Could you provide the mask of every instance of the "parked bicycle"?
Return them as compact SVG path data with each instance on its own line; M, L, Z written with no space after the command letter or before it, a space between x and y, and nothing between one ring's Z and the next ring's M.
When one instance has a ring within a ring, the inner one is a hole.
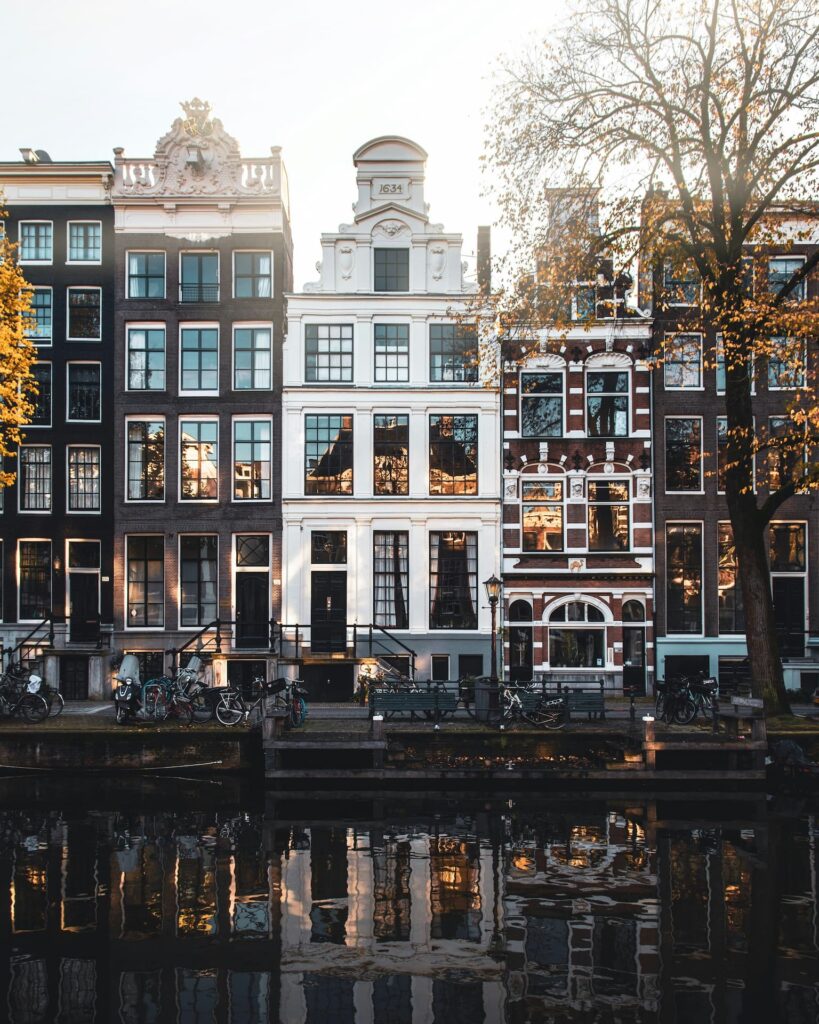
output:
M24 666L18 661L9 665L4 675L11 684L21 688L24 688L31 684L28 692L37 694L45 700L48 707L48 717L58 717L64 707L64 699L58 689L49 686L40 676Z
M31 674L27 681L4 673L0 680L0 715L8 717L18 717L29 723L41 722L48 717L48 704L44 697L37 692L42 684L41 677Z
M301 726L306 719L308 711L306 700L307 692L301 685L302 680L289 680L282 678L267 682L261 677L255 677L253 682L254 690L258 690L256 698L248 703L239 689L232 689L225 693L216 707L216 716L220 723L227 726L234 726L243 721L249 721L251 714L262 707L265 698L274 697L274 709L286 712L285 724L291 728Z
M120 684L114 693L116 720L118 724L125 724L131 719L156 721L175 720L189 725L193 718L193 710L190 701L173 678L162 676L140 684L138 659L133 655L126 655L123 659L117 677Z
M517 719L522 719L533 726L555 729L562 728L565 724L565 703L562 697L548 698L542 690L532 687L499 684L501 723L505 725Z
M682 691L674 719L680 724L690 724L699 712L707 719L711 719L714 713L718 684L716 678L706 676L705 672L701 672L696 675L679 677L677 682Z

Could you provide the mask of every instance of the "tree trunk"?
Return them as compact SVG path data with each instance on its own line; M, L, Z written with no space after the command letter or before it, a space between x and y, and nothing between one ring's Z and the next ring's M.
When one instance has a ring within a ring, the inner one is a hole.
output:
M744 607L746 636L754 696L763 698L767 714L788 714L789 710L775 625L770 577L765 540L765 526L758 515L750 514L745 502L740 502L740 508L730 508L733 534Z

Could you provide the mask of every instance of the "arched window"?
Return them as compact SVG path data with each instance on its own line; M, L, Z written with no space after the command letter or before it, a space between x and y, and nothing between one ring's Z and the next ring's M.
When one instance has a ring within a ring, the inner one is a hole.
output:
M636 600L628 600L623 604L622 617L622 622L645 622L645 612L642 603Z
M510 622L531 622L533 617L531 604L524 600L516 600L510 605L508 617Z
M605 668L605 628L601 625L605 620L602 611L587 602L572 601L553 610L549 616L549 663L552 668Z
M549 622L567 622L571 623L598 622L604 622L603 613L594 606L584 602L570 602L559 607L552 611L549 617Z

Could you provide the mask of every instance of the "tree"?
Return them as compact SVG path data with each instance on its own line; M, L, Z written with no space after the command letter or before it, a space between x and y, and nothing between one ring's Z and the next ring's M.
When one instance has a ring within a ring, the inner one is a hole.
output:
M31 290L15 260L15 247L3 233L0 239L0 491L14 482L16 473L5 469L6 458L14 455L21 440L21 427L32 420L34 412L33 400L37 394L37 385L32 373L32 366L36 359L36 348L25 332L30 325Z
M724 358L726 431L724 463L725 491L736 551L754 690L772 711L787 707L774 621L766 543L766 525L792 495L819 486L819 472L811 448L819 434L816 376L817 301L802 296L819 262L819 245L812 245L804 261L769 279L766 256L818 240L819 206L815 200L819 162L819 15L815 0L699 0L691 6L675 0L581 0L578 7L541 48L504 65L491 114L486 158L505 225L511 228L515 243L499 268L505 285L481 299L493 306L505 358L522 350L513 342L540 326L556 337L567 320L569 294L600 279L613 303L637 270L641 296L653 293L655 311L668 309L679 289L701 288L701 297L679 322L678 330L701 330L721 344L705 350L706 366ZM792 387L786 417L771 431L755 416L755 379L775 371ZM754 467L758 456L769 460L768 474L755 492Z

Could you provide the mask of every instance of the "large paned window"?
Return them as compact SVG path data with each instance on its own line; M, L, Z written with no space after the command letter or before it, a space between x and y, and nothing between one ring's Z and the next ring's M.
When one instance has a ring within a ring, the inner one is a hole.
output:
M180 625L184 627L205 626L217 618L218 538L213 535L194 536L184 534L180 539Z
M180 420L180 500L214 500L218 498L218 422L214 420L186 420Z
M590 481L588 483L588 546L590 551L628 551L630 546L629 482L609 480L603 481Z
M715 383L717 393L724 394L726 389L726 353L723 335L720 331L715 338ZM746 364L751 394L755 394L754 365L753 355L750 355Z
M525 437L558 437L563 435L563 374L559 372L539 372L535 373L522 373L520 386L521 396L521 434Z
M629 372L607 372L588 372L586 379L587 429L590 437L624 437L629 435Z
M478 624L478 613L477 533L467 532L432 532L430 536L430 629L476 629Z
M376 414L373 418L373 487L375 495L406 495L409 491L409 419L407 415Z
M67 364L67 420L73 422L99 422L101 418L101 364L92 362L73 362Z
M48 345L52 344L53 324L53 293L51 287L38 287L33 290L31 297L31 306L27 318L26 334L38 345Z
M522 550L527 551L562 551L564 547L563 522L563 481L538 480L522 481Z
M474 415L432 415L429 419L429 487L430 495L469 495L478 493L478 417Z
M235 390L269 390L271 386L272 351L271 346L271 329L266 327L236 327L233 334L234 346L234 381L233 386Z
M768 291L777 296L789 282L795 274L799 273L805 261L804 256L790 256L788 257L773 257L768 260ZM788 294L788 300L804 300L806 293L806 282L803 278Z
M771 490L775 490L792 481L799 481L805 475L807 455L803 432L798 433L794 422L790 417L774 416L768 418L768 426L769 440L767 456L768 468L768 485Z
M744 612L741 589L739 585L736 553L731 523L718 523L718 578L719 634L743 633L745 629Z
M727 452L728 432L727 417L717 417L716 426L717 456L717 488L718 492L725 492L726 488Z
M180 301L184 303L211 303L219 301L219 253L181 253L180 268Z
M165 298L165 274L166 254L162 252L128 252L128 294L130 299L155 298Z
M347 531L341 531L313 530L311 534L311 564L325 564L340 565L347 564Z
M665 301L672 305L695 305L699 303L701 294L701 285L699 273L693 263L666 261L663 266L663 284Z
M804 341L785 337L776 337L771 339L771 353L768 360L768 390L793 390L805 386L806 360L806 347Z
M101 469L100 462L100 446L68 446L68 510L72 512L100 512Z
M50 511L52 507L52 451L50 445L21 445L19 449L19 466L20 470L18 488L21 511Z
M26 621L40 621L51 613L51 594L52 550L51 542L46 540L20 540L19 545L19 572L20 576L19 595L19 619Z
M202 327L200 328L181 328L181 371L180 392L200 392L218 393L218 364L219 352L218 327Z
M702 417L670 417L665 419L666 475L666 492L702 492Z
M603 623L604 617L601 611L588 603L575 601L558 607L549 615L549 663L551 668L603 668L605 661L605 627L590 625L596 623Z
M702 632L702 526L698 523L668 523L666 530L666 602L667 632L671 634L698 634Z
M129 420L127 424L128 450L128 468L127 495L129 501L164 501L165 429L164 420Z
M271 462L272 456L271 423L269 419L250 420L236 419L233 424L234 437L233 468L233 500L271 500Z
M322 494L353 495L353 419L351 415L305 415L305 495Z
M155 327L129 327L127 331L128 373L128 382L127 387L129 391L164 391L166 384L166 333L164 325Z
M234 265L234 298L272 298L272 253L263 251L235 251L233 255Z
M431 324L429 330L430 364L430 381L434 383L469 383L478 381L478 353L477 336L474 330L455 324Z
M68 287L67 292L68 313L67 322L67 340L87 340L98 341L101 337L101 289L93 287Z
M37 395L33 397L34 411L30 426L50 426L52 417L52 363L36 363L32 368L33 377L37 385Z
M52 222L28 222L20 221L19 226L19 241L18 258L20 263L51 263L53 258L53 227Z
M784 522L774 522L769 525L769 536L770 568L771 572L784 573L804 573L806 566L806 531L804 523Z
M409 628L408 601L408 576L409 550L408 533L400 531L375 531L373 540L374 592L373 623L389 628L404 629Z
M409 380L409 324L374 324L374 378L376 382L405 382Z
M664 347L664 386L666 390L682 390L690 388L700 388L702 384L702 336L697 334L666 335Z
M162 627L164 623L164 541L162 536L150 535L146 536L132 535L126 538L127 580L127 627Z
M305 328L305 378L306 382L335 383L353 381L353 324L307 324Z
M96 263L101 262L102 231L100 222L90 221L86 222L68 222L68 262Z
M374 248L374 290L378 292L409 291L409 249L403 248Z

